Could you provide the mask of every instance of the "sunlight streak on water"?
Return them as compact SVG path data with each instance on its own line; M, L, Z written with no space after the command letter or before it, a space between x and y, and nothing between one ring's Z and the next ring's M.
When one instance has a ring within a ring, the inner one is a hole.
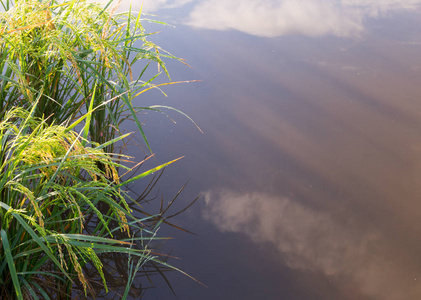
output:
M201 236L194 241L178 244L184 250L174 249L186 270L210 287L205 290L184 281L176 281L181 299L278 299L283 296L287 299L416 299L421 297L421 288L418 284L421 272L420 245L421 227L421 105L420 96L421 64L420 1L375 0L319 1L228 1L205 0L165 2L183 10L184 15L175 17L180 26L167 33L157 34L157 44L187 59L193 69L184 70L171 64L170 72L176 80L201 79L200 83L187 86L173 86L167 92L169 102L195 119L206 134L200 135L182 121L168 129L165 121L158 131L153 127L161 122L150 116L145 128L148 134L164 138L151 144L158 160L170 160L176 155L187 155L181 163L167 171L169 186L179 188L190 177L192 194L204 193L203 200L180 222ZM156 15L166 16L174 11L162 9ZM162 103L149 94L146 101Z

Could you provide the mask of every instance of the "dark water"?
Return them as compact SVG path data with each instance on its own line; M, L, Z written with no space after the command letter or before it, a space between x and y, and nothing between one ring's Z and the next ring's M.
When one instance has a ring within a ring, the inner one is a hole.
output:
M184 159L167 169L159 187L164 199L169 199L185 182L190 181L175 209L183 207L198 194L203 194L198 203L172 222L198 234L193 236L163 226L161 234L175 237L164 246L182 259L173 263L204 283L204 287L177 273L168 274L179 299L421 299L421 0L280 1L197 0L193 1L172 1L173 8L155 11L159 19L175 24L177 28L149 25L149 29L163 32L151 39L177 56L183 57L192 68L173 62L167 62L173 80L203 80L196 83L175 85L165 88L167 99L154 90L138 101L144 104L162 104L176 107L191 116L203 130L203 135L182 116L170 112L177 125L163 115L145 115L145 129L156 157L153 165L184 155ZM159 288L147 292L145 299L174 299L162 280L156 280Z

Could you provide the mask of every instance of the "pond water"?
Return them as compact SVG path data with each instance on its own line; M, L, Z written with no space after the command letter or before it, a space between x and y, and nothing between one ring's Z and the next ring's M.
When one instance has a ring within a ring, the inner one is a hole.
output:
M177 113L169 112L176 124L161 114L145 115L145 130L155 154L154 164L185 156L166 170L159 184L159 194L169 200L185 182L190 181L173 210L184 207L200 193L201 199L186 212L171 221L197 235L192 235L164 226L160 234L175 237L164 246L180 259L171 262L204 283L205 287L178 273L169 273L168 277L179 299L421 299L421 0L300 0L206 0L154 1L145 1L145 8L176 28L148 24L147 29L163 31L150 39L175 55L184 58L191 68L176 62L167 63L173 80L202 80L194 83L173 85L165 88L168 98L157 91L149 91L138 103L170 105L193 117L204 133L200 133L187 119ZM156 278L157 289L147 291L145 299L174 299L163 280Z

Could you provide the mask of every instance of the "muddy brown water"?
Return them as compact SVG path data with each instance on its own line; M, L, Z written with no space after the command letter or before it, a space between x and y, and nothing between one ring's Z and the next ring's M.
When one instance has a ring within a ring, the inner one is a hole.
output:
M210 1L174 1L175 8L156 11L158 18L176 24L175 28L150 26L163 32L152 39L174 54L186 59L191 68L175 62L167 63L173 80L203 80L195 83L174 85L165 88L168 98L155 91L148 92L138 103L169 105L181 110L194 119L203 130L203 135L187 120L174 112L169 113L176 123L159 114L144 115L145 128L155 155L152 165L185 155L182 160L167 169L159 185L159 194L168 200L185 182L190 181L174 209L183 207L198 194L203 195L196 205L172 221L197 234L191 235L163 227L159 233L175 237L164 246L181 259L172 262L205 284L206 288L177 273L167 274L179 299L421 299L421 17L421 1L302 1L299 5L294 1ZM145 299L174 299L163 280L157 279L158 288L147 291ZM132 154L144 156L132 149Z

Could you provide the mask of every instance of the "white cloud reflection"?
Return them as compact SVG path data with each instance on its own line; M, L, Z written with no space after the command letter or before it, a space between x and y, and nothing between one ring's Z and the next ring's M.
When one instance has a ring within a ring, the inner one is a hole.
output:
M192 0L136 0L122 0L119 7L119 11L128 11L131 5L132 11L138 11L142 8L142 12L150 12L155 11L161 9L169 9L183 6L188 3L194 1ZM98 2L107 3L110 1L108 0L89 0L93 2ZM118 3L120 0L114 0L114 3ZM143 3L143 9L142 7Z
M382 251L382 237L377 233L368 231L359 225L344 225L326 212L318 211L287 199L258 193L240 194L229 191L222 191L217 193L209 192L205 194L206 208L204 212L204 218L210 221L222 232L244 233L256 243L270 243L274 245L291 269L307 270L318 272L337 280L344 280L358 292L379 299L415 299L421 295L420 287L414 287L414 278L410 276L404 266L391 261Z
M195 27L216 30L228 30L233 29L253 35L268 37L274 37L292 34L301 34L309 36L318 36L331 35L341 37L359 36L364 29L364 21L368 18L376 18L387 15L392 12L404 10L413 10L420 7L421 0L146 0L142 1L136 0L122 0L120 10L128 10L131 4L133 11L140 10L143 2L143 12L152 12L156 10L182 7L189 3L193 5L185 24ZM105 3L109 0L91 0Z
M399 10L413 10L420 6L421 0L342 0L341 3L346 8L351 8L358 9L365 15L373 17L377 17L383 15L385 15L391 12Z
M393 11L406 9L407 10L415 9L420 4L421 0L300 0L204 0L195 6L190 15L189 25L201 28L220 30L234 29L254 35L269 37L273 37L291 34L301 34L311 36L333 35L342 37L355 36L361 33L364 27L364 20L369 17L376 17Z

